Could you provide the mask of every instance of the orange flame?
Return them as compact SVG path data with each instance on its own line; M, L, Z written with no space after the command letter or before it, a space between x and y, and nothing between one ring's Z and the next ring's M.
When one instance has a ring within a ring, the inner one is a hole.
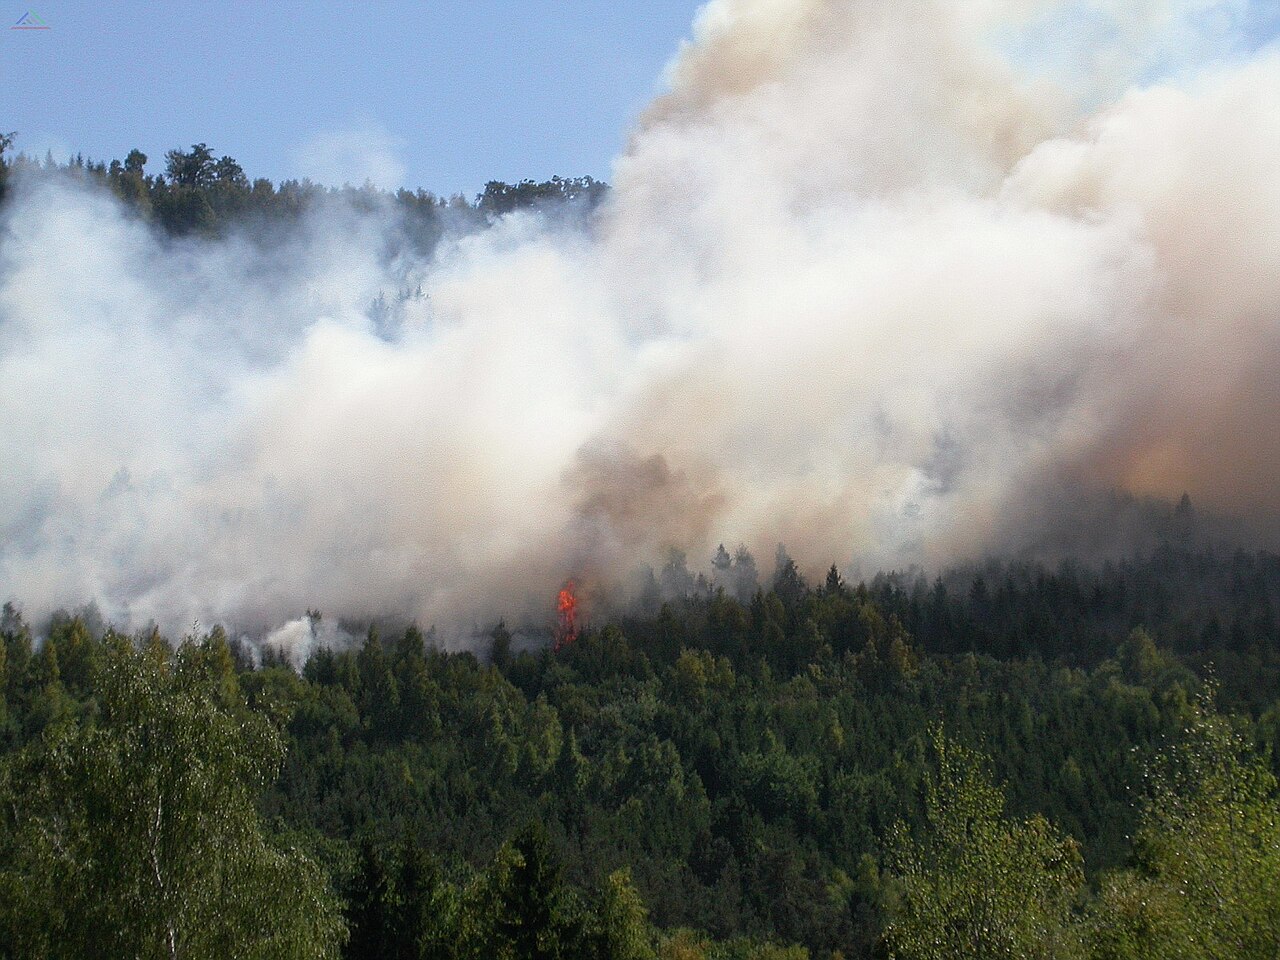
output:
M575 585L572 580L567 582L564 588L559 591L557 602L558 623L556 629L553 650L558 650L574 642L578 638L577 611L578 601L575 594Z

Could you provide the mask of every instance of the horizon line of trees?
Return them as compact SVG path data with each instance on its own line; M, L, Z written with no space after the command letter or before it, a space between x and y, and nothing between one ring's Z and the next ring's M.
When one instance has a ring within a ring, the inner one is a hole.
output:
M498 217L521 209L539 209L562 215L586 215L596 208L608 193L609 185L590 176L511 182L491 181L470 201L459 193L447 198L423 189L382 189L371 184L326 186L305 178L274 182L265 178L249 178L235 158L217 153L203 142L165 152L163 173L146 173L150 157L135 147L122 160L96 161L77 154L60 164L49 153L42 161L22 153L7 158L17 134L0 134L0 204L6 199L12 177L23 173L72 175L107 188L132 213L172 237L217 235L231 229L296 224L305 212L328 200L338 199L361 211L389 205L402 219L407 237L421 253L429 253L447 230L468 231L484 227Z

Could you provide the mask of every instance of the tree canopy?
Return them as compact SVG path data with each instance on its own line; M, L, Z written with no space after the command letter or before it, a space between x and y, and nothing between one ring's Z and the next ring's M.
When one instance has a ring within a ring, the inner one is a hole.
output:
M215 637L170 656L164 646L140 650L116 636L104 643L89 683L95 695L95 718L54 722L26 748L6 759L0 779L5 825L0 837L0 922L13 957L227 957L291 958L336 956L344 927L323 870L300 850L265 834L256 806L258 795L273 781L283 757L283 741L264 716L245 710L233 694L234 677L223 641Z

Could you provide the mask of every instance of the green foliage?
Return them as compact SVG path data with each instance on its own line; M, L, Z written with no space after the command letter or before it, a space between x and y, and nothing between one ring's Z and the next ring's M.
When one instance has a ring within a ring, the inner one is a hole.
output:
M557 960L579 956L584 947L586 915L574 892L561 883L561 870L544 829L530 824L502 848L481 883L468 892L462 935L469 948L464 955L497 960Z
M932 738L933 767L926 777L924 823L914 833L900 825L889 855L889 866L896 876L897 902L884 933L888 955L895 960L1032 960L1057 960L1075 955L1070 915L1073 898L1083 882L1082 864L1076 843L1060 835L1039 815L1020 821L1006 818L1004 794L987 778L980 756L947 740L939 729Z
M4 808L0 878L0 926L12 957L314 957L335 955L342 927L321 871L300 851L276 847L264 834L254 809L254 796L270 782L281 759L282 742L262 717L218 707L197 657L186 648L169 662L117 642L103 648L105 662L95 684L101 712L96 723L65 721L53 725L5 765L0 786Z
M505 625L480 640L480 655L441 652L415 627L384 637L375 629L354 649L317 651L304 666L262 652L260 664L219 629L174 651L156 631L131 642L109 631L89 608L31 629L12 605L0 617L0 731L5 781L4 843L2 955L73 954L89 914L101 930L128 922L153 930L179 907L147 886L144 812L159 795L194 841L176 852L171 872L231 877L220 851L247 850L269 863L245 885L302 883L348 921L350 958L599 957L868 957L893 945L899 956L930 956L929 929L956 954L1071 956L1081 944L1097 958L1234 956L1270 935L1274 799L1266 761L1246 759L1246 744L1280 746L1280 712L1265 611L1280 587L1280 567L1264 555L1209 558L1164 554L1111 571L986 567L966 580L887 577L849 586L835 570L814 590L782 556L777 589L760 590L750 554L719 551L708 583L672 554L639 612L598 624L563 651L515 652ZM1196 741L1186 732L1217 723L1192 669L1212 657L1231 666L1220 695L1229 705L1260 704L1225 725L1247 777L1211 766L1222 745L1147 767L1142 758ZM123 719L118 663L125 655L155 694L155 707ZM325 895L315 866L272 880L269 866L301 846L325 864L334 888ZM163 735L213 759L191 768L159 750ZM235 794L245 827L224 829L213 805ZM121 956L120 942L103 935L93 949ZM266 953L250 933L233 955ZM129 863L110 884L101 872L118 860ZM127 729L149 729L150 754ZM941 720L950 738L938 745L930 732ZM231 897L219 917L240 923ZM117 174L143 176L143 158ZM1192 939L1218 952L1186 953Z
M1188 960L1258 960L1275 957L1280 940L1280 808L1276 779L1229 719L1214 712L1209 693L1194 702L1194 712L1181 736L1160 753L1149 767L1140 828L1135 837L1136 869L1107 878L1093 915L1094 956L1102 960L1184 958Z
M544 830L530 824L500 848L484 871L452 876L414 840L409 839L377 847L365 841L351 887L351 936L347 956L372 960L427 958L459 960L466 958L573 958L586 956L609 960L654 960L653 935L643 904L625 869L611 873L590 903L562 880L560 863Z
M607 877L586 939L589 950L596 956L612 958L616 960L655 960L656 955L652 941L653 937L648 922L648 912L632 882L629 871L620 868Z
M464 954L460 931L461 890L447 876L440 863L412 838L379 848L367 841L362 846L359 866L350 885L348 910L350 937L345 956L371 960L415 960L420 957L453 958Z

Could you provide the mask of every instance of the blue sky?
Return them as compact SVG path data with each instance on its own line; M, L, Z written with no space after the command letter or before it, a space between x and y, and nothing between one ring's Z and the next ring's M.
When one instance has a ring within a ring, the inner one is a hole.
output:
M162 169L164 149L200 141L239 160L250 176L393 181L442 193L475 193L486 180L590 174L605 179L631 120L656 90L663 66L691 27L697 0L520 0L406 0L402 2L225 2L170 0L163 3L0 0L0 131L19 131L18 148L37 155L81 152L96 159L121 157L135 145L151 156L150 172ZM9 30L30 9L51 27L46 31Z
M263 2L0 0L0 132L19 131L18 148L42 156L50 148L59 159L77 151L95 159L121 157L135 145L151 156L150 171L162 169L164 150L201 141L238 159L251 177L312 177L327 183L364 181L474 194L486 180L590 174L605 179L633 118L658 87L663 66L689 31L698 0L393 0L360 4L324 0ZM1272 39L1280 26L1280 0L1250 0L1241 25L1247 47ZM1033 56L1051 71L1057 56L1072 70L1079 60L1064 38L1081 33L1083 23L1072 20ZM51 26L48 31L9 30L29 10Z

